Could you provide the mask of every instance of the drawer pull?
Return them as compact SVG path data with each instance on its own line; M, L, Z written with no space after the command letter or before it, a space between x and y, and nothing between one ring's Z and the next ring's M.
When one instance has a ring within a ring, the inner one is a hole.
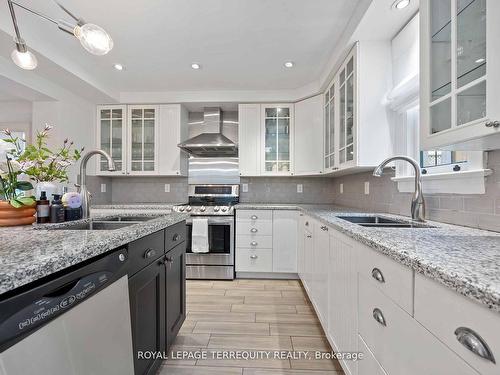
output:
M305 226L309 226L309 222L307 220L305 223Z
M493 354L489 347L479 334L468 328L464 327L459 327L454 332L458 341L465 347L472 352L477 355L496 364Z
M377 308L376 307L373 311L373 316L376 321L380 324L384 326L387 326L385 318L381 310Z
M156 253L157 252L153 249L146 249L145 253L144 254L144 258L147 259L153 257Z
M251 255L250 258L251 259L255 260L256 259L259 257L256 255Z
M373 268L372 273L372 277L376 280L381 283L384 283L385 281L385 279L381 271L377 268Z
M307 238L312 238L312 235L307 235Z
M255 241L253 241L249 244L252 246L256 246L259 244Z
M328 227L326 226L321 226L321 229L324 231L328 231Z
M258 229L256 228L251 228L250 232L253 233L257 233L258 231Z
M172 238L173 241L175 242L179 240L180 236L178 233L175 233Z
M253 220L257 220L258 218L258 216L254 215L252 215L251 218Z
M491 127L496 128L500 127L500 122L498 121L490 121L492 122L488 122L484 125L487 127Z

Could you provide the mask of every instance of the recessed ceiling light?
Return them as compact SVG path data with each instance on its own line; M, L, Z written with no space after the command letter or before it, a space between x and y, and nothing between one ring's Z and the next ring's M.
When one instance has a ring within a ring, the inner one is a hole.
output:
M119 71L122 71L124 68L122 64L117 64L119 63L115 64L114 63L114 68Z
M294 64L292 61L288 61L284 63L284 66L287 68L291 68L295 65Z
M197 63L192 63L191 65L192 69L193 69L197 70L201 68L201 65Z
M476 61L474 62L479 64L484 62L486 60L484 58L480 58L476 60Z
M400 10L405 8L410 4L410 0L397 0L393 5L394 8Z

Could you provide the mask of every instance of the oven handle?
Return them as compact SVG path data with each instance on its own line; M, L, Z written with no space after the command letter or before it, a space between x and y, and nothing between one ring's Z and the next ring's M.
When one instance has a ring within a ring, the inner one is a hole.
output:
M231 227L234 223L234 216L227 216L223 217L219 216L200 216L208 219L208 223L209 225L214 224L231 225ZM191 218L186 219L186 224L192 224L192 217L189 217Z

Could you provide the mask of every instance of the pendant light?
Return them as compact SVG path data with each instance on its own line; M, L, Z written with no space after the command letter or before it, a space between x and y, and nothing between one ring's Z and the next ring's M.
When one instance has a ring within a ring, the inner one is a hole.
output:
M113 41L109 34L104 29L97 25L85 22L82 18L78 18L56 0L57 5L72 18L77 22L72 23L62 20L56 20L48 16L30 8L13 0L7 0L9 7L14 27L15 35L14 39L16 47L11 54L11 58L16 65L23 69L32 70L37 67L37 61L36 57L28 48L20 33L14 9L14 5L57 25L60 30L70 34L77 38L84 49L92 54L100 56L107 54L113 47Z

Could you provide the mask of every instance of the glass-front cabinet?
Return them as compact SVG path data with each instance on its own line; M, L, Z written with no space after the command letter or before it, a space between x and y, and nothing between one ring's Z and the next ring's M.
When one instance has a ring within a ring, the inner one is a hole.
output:
M324 94L324 168L327 173L337 169L336 150L335 128L337 123L335 115L336 115L336 94L335 90L336 86L334 81Z
M293 170L292 150L293 144L292 136L293 132L293 105L286 105L278 104L276 105L261 105L261 112L262 119L261 126L261 140L262 144L261 171L261 175L291 175Z
M496 0L424 0L421 4L421 113L422 125L421 142L424 149L444 147L449 148L481 149L481 142L470 142L471 140L495 133L500 134L500 111L498 103L500 68L500 54L499 50L500 42L498 20L500 16L500 2Z
M354 105L354 84L355 80L354 63L354 55L352 55L347 58L346 62L341 68L338 79L339 93L339 165L347 164L353 161L355 156L354 139L355 108Z
M108 172L107 163L105 159L100 157L97 164L97 175L153 175L158 174L158 106L152 105L112 105L108 106L97 106L97 143L99 147L110 154L115 162L116 172Z
M118 172L126 173L126 147L127 109L125 105L118 105L116 106L99 106L97 110L97 131L99 148L110 154L115 162L116 172L109 172L106 159L102 157L98 157L97 170L97 174L101 175L114 174Z

